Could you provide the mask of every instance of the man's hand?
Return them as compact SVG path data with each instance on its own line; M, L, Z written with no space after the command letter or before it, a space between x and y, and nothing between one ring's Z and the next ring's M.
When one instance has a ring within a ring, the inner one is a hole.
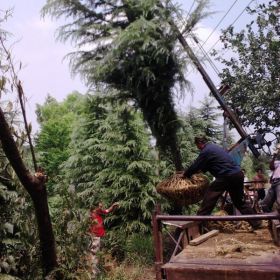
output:
M115 208L119 207L119 203L117 202L116 202L112 204L112 207Z
M185 171L176 171L176 176L182 179L185 179L184 172Z
M117 208L119 207L119 203L117 202L114 203L107 209L108 213L112 212L113 211Z
M280 144L278 144L280 143L276 144L276 146L273 152L273 157L275 157L279 155L280 155Z

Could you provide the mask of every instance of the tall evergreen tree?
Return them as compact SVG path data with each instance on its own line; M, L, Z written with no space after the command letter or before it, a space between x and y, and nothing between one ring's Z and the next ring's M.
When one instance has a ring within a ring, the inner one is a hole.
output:
M221 142L223 135L222 128L222 124L218 124L218 118L221 117L221 114L217 113L217 107L213 105L215 101L212 97L212 99L207 97L205 97L201 104L200 108L197 110L199 110L199 114L201 117L205 122L204 127L205 125L204 131L205 129L205 135L211 139L213 139L219 142Z
M218 123L221 114L217 113L217 108L213 105L215 100L207 97L202 101L200 102L201 106L199 108L191 107L189 111L183 118L184 122L188 123L192 127L194 135L198 135L201 134L206 135L210 139L214 140L216 142L221 142L222 138L222 124Z
M45 171L49 178L48 182L49 190L52 190L52 186L57 181L56 177L59 173L60 165L67 160L70 155L69 143L71 139L71 135L76 119L82 112L83 95L77 92L73 92L66 97L66 99L61 102L59 102L54 98L48 95L43 105L37 105L36 113L37 115L37 119L40 125L40 131L37 136L36 143L36 148L39 158L40 165L44 167Z
M100 96L91 96L88 103L90 113L83 122L85 126L80 126L81 133L76 133L72 144L74 153L65 164L65 168L69 171L69 176L72 184L76 185L77 191L80 197L85 197L84 206L88 207L93 204L96 204L100 200L108 204L114 201L120 201L120 206L117 212L111 216L109 220L112 228L120 228L128 233L133 232L146 232L150 230L150 226L151 212L154 206L156 195L154 191L154 185L158 179L156 176L156 164L155 159L150 151L149 138L140 114L130 105L125 102L115 101L114 104L104 102L104 97L100 99ZM89 193L93 195L89 198Z
M135 103L142 111L144 117L157 141L157 145L162 155L173 163L178 170L182 170L182 162L176 133L179 126L172 98L172 91L176 82L185 83L182 73L184 61L180 54L180 48L176 44L177 38L167 22L174 16L174 7L170 1L164 1L165 7L159 4L159 0L126 0L118 1L112 0L106 1L100 0L94 1L75 1L49 0L43 10L44 14L48 13L56 17L64 16L74 20L60 29L60 34L63 39L71 39L75 41L81 50L85 46L84 50L74 53L72 57L72 63L74 70L82 73L90 84L100 83L114 87L122 91L122 98L133 99ZM209 1L201 0L196 9L192 14L187 25L189 31L198 20L206 15L202 8Z

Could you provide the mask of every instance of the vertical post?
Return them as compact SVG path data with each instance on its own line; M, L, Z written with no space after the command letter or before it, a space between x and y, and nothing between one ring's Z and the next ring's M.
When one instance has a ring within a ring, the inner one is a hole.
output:
M161 209L159 204L157 204L152 216L153 235L154 241L155 260L156 280L162 280L162 270L161 268L163 264L163 251L162 232L162 228L161 221L157 221L156 217L159 213L160 215Z
M280 246L280 219L276 220L273 220L271 221L273 226L272 231L273 229L274 241L277 246ZM277 214L280 215L280 209L278 206L277 210Z

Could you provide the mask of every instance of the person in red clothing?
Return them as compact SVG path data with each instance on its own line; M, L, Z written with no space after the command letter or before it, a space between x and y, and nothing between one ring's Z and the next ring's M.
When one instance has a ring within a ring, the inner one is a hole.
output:
M103 237L105 234L105 229L104 227L102 215L105 215L111 212L116 208L118 207L118 203L113 203L108 209L104 209L103 207L103 203L101 201L98 205L98 207L94 209L92 207L91 210L90 217L92 221L92 225L90 229L90 233L94 235L96 237Z
M100 247L100 238L104 236L105 234L105 230L103 222L103 217L101 216L108 214L113 211L117 208L119 204L117 203L113 203L108 209L104 209L103 207L103 203L99 201L98 207L94 208L95 207L91 207L90 212L90 217L92 225L91 226L89 230L90 231L91 241L90 247L91 257L92 275L92 279L95 279L98 272L98 268L97 267L98 263L97 252L99 251Z

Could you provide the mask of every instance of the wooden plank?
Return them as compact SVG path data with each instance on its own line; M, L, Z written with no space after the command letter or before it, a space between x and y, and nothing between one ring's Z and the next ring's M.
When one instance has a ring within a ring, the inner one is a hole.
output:
M182 257L176 261L175 257L173 261L163 265L163 268L166 273L168 280L221 280L264 280L276 280L280 279L280 256L277 252L271 251L273 252L262 252L262 255L249 255L246 259L226 258L222 255L219 259L207 258L191 259L186 257L183 261ZM191 249L196 251L197 247Z
M278 266L272 265L265 266L253 265L242 265L242 261L238 266L227 265L223 265L187 264L166 264L164 268L168 280L210 280L208 279L215 280L253 280L273 280L280 279L280 271Z
M190 245L195 246L200 244L204 242L210 238L214 236L218 235L219 231L217 230L212 230L207 233L200 236L194 239L189 242Z
M187 240L185 241L188 241L183 244L188 245L190 241L200 236L201 235L200 232L199 226L193 226L195 227L188 228L187 231Z

